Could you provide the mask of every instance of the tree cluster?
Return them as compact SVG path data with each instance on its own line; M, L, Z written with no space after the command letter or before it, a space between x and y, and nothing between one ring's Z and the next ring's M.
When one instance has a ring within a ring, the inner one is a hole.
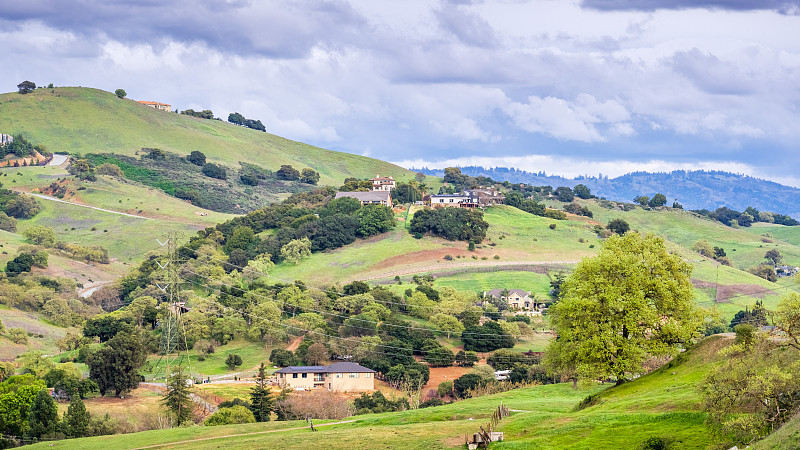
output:
M248 119L238 112L234 112L229 114L228 118L228 122L245 127L256 130L266 132L266 128L265 127L260 120Z
M483 218L483 212L474 209L452 208L443 208L435 209L427 208L416 212L411 221L409 229L411 233L429 233L450 240L458 240L480 242L485 238L489 225Z
M800 222L793 218L782 214L760 211L753 207L746 208L744 212L740 212L727 207L720 207L714 211L704 210L693 210L692 212L711 218L731 227L749 227L755 222L773 223L788 226L799 226Z
M180 114L186 115L199 118L206 119L214 119L213 111L209 110L196 111L192 109L187 109L180 112Z

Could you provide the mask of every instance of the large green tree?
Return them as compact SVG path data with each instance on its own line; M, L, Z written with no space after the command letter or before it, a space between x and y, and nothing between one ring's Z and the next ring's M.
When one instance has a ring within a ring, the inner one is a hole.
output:
M558 337L548 348L548 352L560 353L556 359L566 368L576 368L579 375L591 379L614 377L620 382L644 371L643 364L648 357L675 354L678 345L686 342L696 335L702 322L702 318L693 302L693 288L691 282L691 266L679 257L668 252L661 237L629 233L623 236L611 236L598 257L583 259L563 285L561 300L551 308L551 320Z
M106 392L114 391L117 396L136 388L140 380L139 370L146 361L146 350L138 333L127 330L118 333L106 343L105 347L94 353L88 360L88 364L90 371L90 378L97 383L101 395L105 396Z

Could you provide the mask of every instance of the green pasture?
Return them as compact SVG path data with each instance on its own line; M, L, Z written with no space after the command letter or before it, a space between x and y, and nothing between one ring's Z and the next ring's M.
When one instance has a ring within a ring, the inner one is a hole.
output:
M207 355L205 361L198 361L196 350L190 350L188 354L190 359L189 364L191 373L198 376L235 375L247 378L254 375L259 365L263 362L270 368L270 373L275 370L269 362L269 356L272 349L265 347L263 343L259 343L242 340L235 340L223 346L217 347L214 353ZM152 370L142 373L149 379L159 371L164 374L165 357L157 355L152 355L147 358ZM229 354L237 354L243 359L243 365L231 371L225 362ZM178 354L172 354L172 360L178 358ZM182 351L181 356L184 361L186 353Z
M133 156L142 148L158 148L180 154L188 154L192 151L201 151L211 160L235 166L241 161L256 164L275 171L283 164L290 164L299 169L310 167L319 172L322 184L340 185L346 177L368 178L377 174L392 175L397 179L410 179L414 174L398 166L363 156L331 151L231 124L226 122L228 111L214 111L223 121L201 119L157 110L128 99L119 99L112 93L90 88L61 87L53 89L39 89L27 96L14 93L0 94L0 120L7 134L22 134L34 144L43 145L51 152L65 151L71 153L109 152ZM168 98L156 99L168 103Z
M573 388L570 383L531 387L453 403L444 406L400 412L355 416L352 422L322 427L315 433L306 428L294 430L289 428L305 426L304 422L280 422L212 427L200 426L123 435L39 444L62 448L129 448L165 444L170 448L327 448L332 449L377 448L443 449L461 448L465 435L474 433L489 420L491 413L501 402L513 410L510 417L501 421L496 430L505 432L505 441L492 446L499 449L637 449L648 438L662 438L682 449L703 449L712 444L712 436L705 424L705 415L701 410L697 385L718 360L716 352L730 342L719 335L705 340L662 369L618 387L590 383ZM593 405L578 411L575 406L588 395L597 395ZM280 429L287 431L268 433Z

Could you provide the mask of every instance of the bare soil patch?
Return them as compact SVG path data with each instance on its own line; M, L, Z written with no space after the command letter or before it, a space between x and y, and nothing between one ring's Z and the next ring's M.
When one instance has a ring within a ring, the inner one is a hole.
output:
M692 280L693 285L698 288L709 288L717 290L717 298L719 302L727 302L732 298L738 296L749 296L757 298L763 298L765 295L774 294L774 291L755 284L741 284L723 285L695 279Z
M430 378L427 384L423 388L423 393L427 393L427 391L431 389L435 390L442 381L452 381L469 372L470 368L450 366L452 367L442 367L430 368Z

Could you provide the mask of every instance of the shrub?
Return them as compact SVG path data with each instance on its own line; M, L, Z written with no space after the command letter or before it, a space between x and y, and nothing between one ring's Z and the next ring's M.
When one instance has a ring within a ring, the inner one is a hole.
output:
M557 226L555 223L553 223L549 225L549 227L551 230L555 230Z
M207 176L212 178L224 180L227 178L226 170L223 166L211 163L206 163L202 169L202 173Z
M221 408L205 421L205 425L209 426L224 425L250 423L255 423L256 421L252 411L245 406L237 405L238 406L226 407Z

